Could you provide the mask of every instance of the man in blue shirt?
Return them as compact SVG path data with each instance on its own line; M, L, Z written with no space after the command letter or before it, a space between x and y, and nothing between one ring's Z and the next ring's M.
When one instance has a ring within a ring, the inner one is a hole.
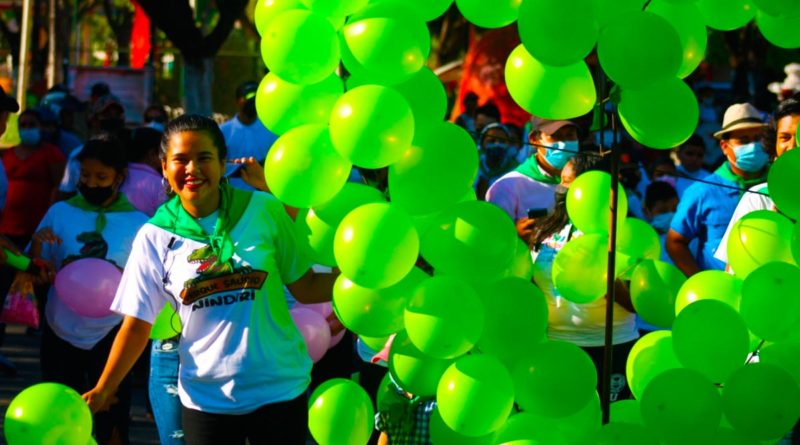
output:
M676 266L688 276L704 270L724 270L725 264L713 256L719 245L738 202L745 190L766 180L768 157L761 140L766 126L759 111L747 103L731 105L725 113L722 129L714 134L719 141L723 153L727 159L720 168L703 180L709 183L698 182L687 188L681 199L667 235L666 249ZM693 239L698 239L698 252L695 258L688 247Z

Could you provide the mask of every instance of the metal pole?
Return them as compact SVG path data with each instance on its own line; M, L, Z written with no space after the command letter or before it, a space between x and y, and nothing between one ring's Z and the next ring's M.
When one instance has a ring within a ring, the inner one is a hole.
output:
M24 110L26 105L25 94L27 90L28 76L28 55L30 43L30 30L32 0L23 0L23 13L21 31L20 52L18 72L16 97L20 105L20 111Z
M48 48L47 71L47 86L49 90L56 82L56 0L49 0L48 11Z
M618 146L610 146L611 162L610 218L609 230L606 305L605 330L605 341L603 367L601 388L602 392L601 397L602 419L603 425L610 422L610 407L612 363L613 339L613 319L615 295L615 285L617 222L618 207L619 165L620 159ZM601 91L605 91L605 75L601 72L599 81Z

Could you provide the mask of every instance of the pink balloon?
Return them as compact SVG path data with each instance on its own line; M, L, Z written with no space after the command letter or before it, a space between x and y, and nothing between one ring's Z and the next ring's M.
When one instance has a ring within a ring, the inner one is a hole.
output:
M312 304L304 304L299 302L295 304L294 308L301 308L311 310L318 313L323 316L326 320L333 314L333 310L332 303L328 302ZM346 329L341 331L337 334L331 338L329 349L337 345L342 339L346 333Z
M116 266L106 260L95 258L85 258L71 262L60 270L55 277L55 288L58 298L73 311L82 316L93 318L105 317L113 314L110 308L119 285L122 273Z
M312 310L300 307L295 307L290 312L295 324L303 337L305 341L309 355L314 363L318 362L326 353L331 342L331 337L329 325L323 316Z

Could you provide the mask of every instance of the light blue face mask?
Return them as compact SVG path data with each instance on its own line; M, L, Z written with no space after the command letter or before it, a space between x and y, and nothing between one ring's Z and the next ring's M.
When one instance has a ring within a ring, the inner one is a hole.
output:
M39 128L20 128L19 133L21 144L27 146L31 147L36 146L40 143L41 139L41 133Z
M568 141L557 141L550 146L553 148L546 148L545 160L553 167L559 170L563 169L567 162L577 154L579 150L579 145L577 140L572 140Z
M670 228L672 220L675 214L674 212L669 212L656 215L652 218L651 224L656 231L660 234L664 234L668 232Z
M761 142L760 141L756 141L744 145L736 146L733 148L736 159L735 166L744 171L750 173L755 173L761 171L767 164L769 160L769 156L765 151Z

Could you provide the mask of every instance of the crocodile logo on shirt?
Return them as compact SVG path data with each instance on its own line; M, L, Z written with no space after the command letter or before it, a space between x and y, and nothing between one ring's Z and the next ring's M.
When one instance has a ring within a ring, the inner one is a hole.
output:
M248 289L260 289L267 277L267 272L254 270L248 266L234 268L232 261L220 263L211 246L206 245L191 252L187 259L188 263L197 266L195 270L196 276L185 281L181 295L184 304L191 304L201 299L220 292L231 291L238 291L250 296L244 299L236 298L235 301L245 301L256 295L252 292L242 292ZM205 307L203 302L192 305L195 309Z
M96 231L89 232L83 232L76 236L76 240L84 245L79 249L79 254L67 256L63 262L63 266L73 261L85 258L95 258L104 259L116 265L113 261L106 258L108 251L108 244L102 236L102 234Z

